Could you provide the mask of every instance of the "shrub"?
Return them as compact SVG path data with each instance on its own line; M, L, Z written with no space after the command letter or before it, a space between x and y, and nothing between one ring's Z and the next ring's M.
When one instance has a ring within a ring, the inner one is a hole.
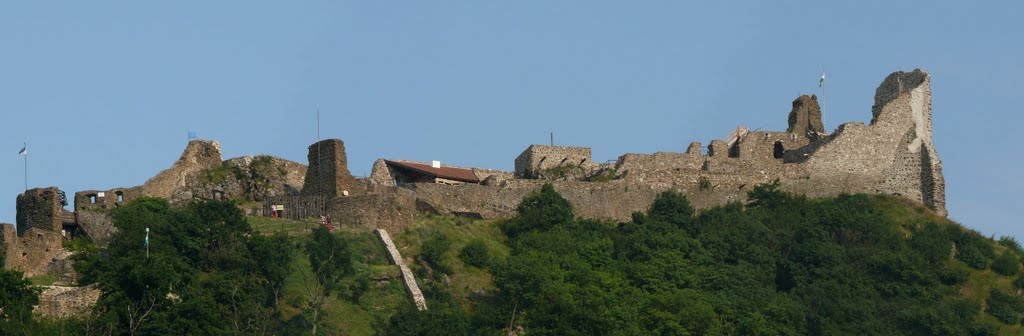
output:
M992 262L991 269L996 273L1007 276L1012 276L1018 273L1020 266L1020 261L1018 257L1011 252L1008 251L1003 253Z
M488 265L490 256L486 244L481 240L474 240L462 248L460 252L459 257L463 262L469 265L482 268Z
M968 277L971 272L967 269L960 267L948 267L943 269L939 274L939 278L944 284L949 285L957 285L963 283Z
M436 233L424 241L421 246L421 257L426 261L436 266L441 265L451 245L451 243L447 236L441 233Z
M1014 237L1008 236L1002 236L998 241L999 244L1008 248L1020 254L1024 254L1024 248L1022 248L1020 244Z
M1019 322L1022 312L1024 312L1024 298L1014 295L1004 293L996 289L991 289L990 296L988 302L988 313L1002 322L1008 324L1015 324Z
M999 327L992 322L982 322L976 324L970 328L970 335L975 336L986 336L997 335Z
M915 233L910 242L911 247L918 251L930 262L935 263L940 263L950 258L953 240L941 227L933 223L929 223L919 231Z
M1014 280L1012 284L1013 284L1014 288L1019 289L1024 289L1024 274L1023 274L1021 275L1020 275Z
M990 241L986 238L975 232L963 232L956 243L958 248L957 259L958 259L977 269L985 269L991 262L995 255L993 247Z

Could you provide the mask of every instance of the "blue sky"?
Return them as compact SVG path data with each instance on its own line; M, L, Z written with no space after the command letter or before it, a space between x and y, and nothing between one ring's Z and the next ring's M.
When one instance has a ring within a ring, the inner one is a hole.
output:
M322 136L345 140L353 174L368 174L375 157L422 160L511 170L514 157L531 143L546 143L552 130L557 144L593 147L594 160L605 161L630 152L682 151L689 142L722 138L737 126L784 131L791 100L801 93L817 93L817 81L823 66L828 72L826 127L833 130L840 122L869 121L874 89L889 72L922 68L933 74L934 141L944 164L950 217L987 235L1024 236L1018 208L1024 183L1015 129L1024 122L1018 100L1024 57L1022 3L879 2L767 1L760 2L602 1L272 2L268 1L82 2L0 2L0 173L0 222L14 222L16 195L23 190L23 162L17 154L24 140L29 143L29 187L56 185L67 192L138 185L178 159L190 130L222 144L225 158L266 153L304 163L307 146L316 140L315 111L320 107Z

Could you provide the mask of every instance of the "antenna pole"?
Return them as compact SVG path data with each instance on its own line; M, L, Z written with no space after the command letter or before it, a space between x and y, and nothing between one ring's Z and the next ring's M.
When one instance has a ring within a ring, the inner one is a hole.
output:
M320 204L320 214L322 215L326 208L326 201L323 188L324 177L322 174L323 170L321 156L322 158L321 147L320 122L320 108L318 103L316 108L317 148L317 182L318 186L316 188Z
M550 146L554 146L553 139L553 131L550 131Z

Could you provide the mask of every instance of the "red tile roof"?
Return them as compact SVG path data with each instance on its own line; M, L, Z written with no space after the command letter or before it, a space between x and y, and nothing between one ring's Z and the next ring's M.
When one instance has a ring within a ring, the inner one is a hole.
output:
M431 165L422 163L406 161L399 161L385 160L386 164L403 168L415 171L432 176L442 178L471 183L479 183L480 181L473 172L472 169L443 166L440 168L433 168Z

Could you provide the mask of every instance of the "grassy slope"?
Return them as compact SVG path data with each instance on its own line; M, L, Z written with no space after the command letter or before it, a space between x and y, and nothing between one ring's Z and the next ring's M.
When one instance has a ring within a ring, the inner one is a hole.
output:
M389 264L384 247L374 233L352 233L344 232L339 234L352 245L358 261L357 269L368 273L372 280L370 288L360 299L358 303L335 297L330 297L325 305L327 326L329 330L346 335L373 335L375 324L386 321L401 305L412 304L401 280L397 266ZM453 242L447 261L454 273L448 290L457 296L459 302L467 306L471 304L470 295L474 290L492 291L494 287L489 273L485 270L465 265L456 257L459 249L473 239L483 239L488 245L492 254L501 257L508 256L508 249L504 243L504 236L497 227L497 221L459 221L444 217L429 217L420 219L405 231L391 234L405 259L412 261L419 252L419 245L423 236L431 230L437 230L448 236ZM292 275L286 280L280 306L284 320L295 318L301 313L307 297L306 286L310 281L308 257L300 251L294 258ZM267 234L283 228L299 245L306 241L311 223L255 217L250 217L249 221L255 230ZM417 264L411 264L415 272L423 268ZM418 282L428 281L418 276Z
M464 308L468 308L474 303L471 299L474 292L487 294L491 294L495 290L491 274L485 269L466 265L457 257L460 250L471 241L479 239L485 242L492 258L506 258L509 253L509 249L505 243L505 236L498 227L500 220L469 220L461 218L455 219L448 217L430 217L422 218L403 232L393 234L393 238L403 256L407 260L411 260L419 254L419 248L425 237L429 237L434 232L438 232L447 236L452 243L448 255L444 262L452 270L448 283L440 282L436 284L446 289ZM421 262L416 262L409 265L417 275L421 285L434 285L432 281L423 277L424 267Z
M400 251L416 274L421 286L436 285L448 290L464 308L468 309L476 302L474 292L490 295L495 291L491 274L486 270L463 264L457 256L460 249L472 240L479 239L485 241L493 258L506 258L509 252L504 235L498 227L500 220L468 220L445 217L424 217L402 232L390 232ZM330 329L349 335L372 335L375 323L385 322L401 305L412 304L399 277L375 280L370 289L357 304L333 296L326 305L328 325ZM453 271L448 280L436 283L424 276L425 270L422 264L414 260L419 253L421 242L435 232L443 233L453 242L445 262ZM873 198L886 214L902 227L909 234L910 230L931 220L946 225L959 225L924 208L899 198L879 196ZM1013 278L999 275L990 270L976 270L957 260L950 259L947 263L970 270L970 275L956 295L969 299L983 306L991 288L997 288L1010 293L1018 292L1011 284ZM355 246L360 263L358 267L382 278L382 274L397 275L397 268L389 263L382 245L373 233L340 233L344 238ZM294 262L295 269L287 281L282 307L286 319L301 313L306 278L301 270L308 270L308 261L304 254L298 254ZM982 313L977 318L1000 326L1000 335L1022 335L1024 330L1020 325L1004 325L988 314ZM308 223L287 221L284 228L300 243L304 241ZM280 223L263 218L250 218L255 229L265 232L280 229ZM994 243L997 255L1007 248Z

